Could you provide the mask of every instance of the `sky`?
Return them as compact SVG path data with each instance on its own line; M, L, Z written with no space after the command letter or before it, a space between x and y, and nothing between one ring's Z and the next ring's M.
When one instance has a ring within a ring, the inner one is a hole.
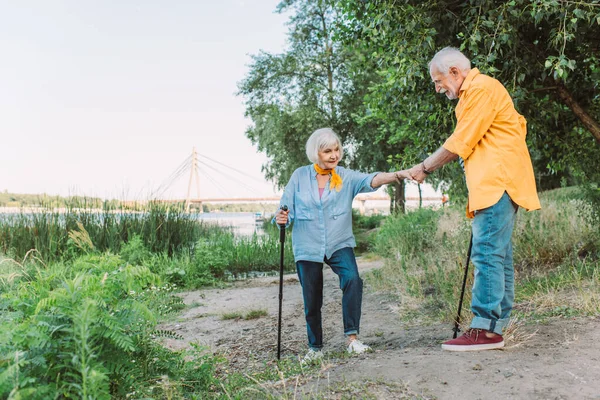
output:
M186 0L171 1L126 0L15 1L2 0L0 19L0 131L0 190L18 193L78 194L108 198L141 199L162 185L196 148L198 153L220 163L199 157L213 167L200 165L200 198L274 196L273 184L264 180L260 166L267 161L243 134L250 123L244 116L243 98L235 95L238 82L245 78L252 55L262 50L278 53L284 49L287 16L274 13L278 0ZM185 198L190 173L184 173L164 195L170 198Z
M267 160L247 138L244 131L252 122L244 117L243 99L236 95L237 85L248 72L252 54L264 51L278 53L285 49L288 16L273 12L280 0L52 0L34 0L20 1L0 0L0 138L0 192L60 195L79 195L126 200L145 200L160 190L162 198L181 199L187 196L189 172L185 171L165 190L167 180L197 148L201 164L199 198L277 197L280 192L264 179L260 168ZM407 189L407 195L416 194L416 184ZM194 185L192 197L198 196Z

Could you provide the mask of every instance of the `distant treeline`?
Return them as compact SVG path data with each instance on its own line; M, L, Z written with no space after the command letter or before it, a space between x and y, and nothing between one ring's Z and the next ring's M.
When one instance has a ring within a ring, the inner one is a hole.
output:
M63 196L52 196L45 194L24 194L10 193L6 190L0 193L0 207L68 207L75 204L79 205L83 204L90 208L100 208L106 205L117 207L121 202L117 200L104 200L100 198L93 197L75 196L61 197Z
M0 193L0 207L61 207L70 208L74 207L79 208L106 208L113 209L117 208L134 209L145 208L146 202L135 203L130 201L125 201L114 199L107 200L95 197L77 196L70 196L66 197L58 196L52 196L45 194L26 194L10 193L6 190ZM256 203L211 204L202 204L203 212L251 212L272 213L276 208L276 204ZM197 207L192 206L193 211L197 211Z

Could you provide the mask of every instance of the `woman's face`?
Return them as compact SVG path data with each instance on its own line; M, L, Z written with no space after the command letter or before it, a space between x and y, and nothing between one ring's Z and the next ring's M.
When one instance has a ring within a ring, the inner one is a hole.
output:
M318 153L319 162L318 163L319 167L326 169L331 169L335 168L338 164L340 160L340 150L338 144L329 146L320 150Z

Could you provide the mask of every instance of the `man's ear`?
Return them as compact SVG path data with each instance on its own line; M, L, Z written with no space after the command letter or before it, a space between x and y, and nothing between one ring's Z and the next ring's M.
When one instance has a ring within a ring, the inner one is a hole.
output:
M454 79L458 78L461 74L460 70L455 66L453 66L449 68L449 73Z

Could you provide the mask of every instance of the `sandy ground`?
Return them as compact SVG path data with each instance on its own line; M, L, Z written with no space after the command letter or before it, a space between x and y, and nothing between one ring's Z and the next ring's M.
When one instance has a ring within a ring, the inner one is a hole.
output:
M374 353L349 357L340 356L345 347L341 317L341 296L336 275L326 268L324 294L323 319L326 360L318 372L309 374L300 381L287 383L291 398L370 398L385 399L416 398L451 399L600 399L600 318L553 319L543 324L524 324L518 328L515 339L507 341L505 349L484 352L456 353L441 351L440 343L452 337L452 327L447 325L408 327L401 322L396 301L371 292L366 287L361 325L361 339L373 347ZM173 330L183 336L183 340L168 342L171 347L185 347L191 342L201 343L226 356L238 371L250 370L276 358L278 298L278 277L245 280L225 289L213 289L182 293L184 302L191 306L174 321L160 327ZM296 275L285 275L282 344L282 357L300 357L306 350L306 334L301 291ZM253 320L237 319L223 320L223 314L233 312L244 315L253 310L267 310L268 316ZM358 261L361 273L381 266L381 261Z

